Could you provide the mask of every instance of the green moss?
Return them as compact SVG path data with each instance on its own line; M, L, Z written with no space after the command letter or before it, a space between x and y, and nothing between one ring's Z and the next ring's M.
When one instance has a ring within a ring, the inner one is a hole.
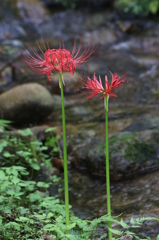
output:
M142 163L146 162L146 161L151 159L155 154L156 152L155 148L153 144L150 144L138 141L139 140L135 140L135 142L131 143L129 143L125 150L125 154L127 158L129 161L133 161Z
M117 137L115 136L111 136L109 139L109 145L112 146L117 142Z
M126 135L122 137L118 140L121 142L126 142L130 140L133 140L134 138L134 136L130 135L132 136L128 135Z
M159 98L159 90L155 90L157 91L153 91L155 92L153 93L156 98Z
M121 143L131 141L135 139L135 137L139 134L136 132L129 134L124 134L121 136L120 137L112 136L109 138L109 146L113 146L114 144L118 142Z

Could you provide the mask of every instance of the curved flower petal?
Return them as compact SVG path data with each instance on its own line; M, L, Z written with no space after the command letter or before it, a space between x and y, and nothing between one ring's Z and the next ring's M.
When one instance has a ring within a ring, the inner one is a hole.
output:
M80 51L82 46L82 42L80 39L80 43L77 52L76 51L76 41L75 39L73 48L72 53L69 50L65 49L64 42L63 43L63 48L61 48L61 41L58 49L50 49L49 45L44 43L44 40L43 43L44 51L43 51L38 42L37 44L40 51L43 56L43 57L34 49L30 47L30 53L25 47L24 49L25 54L22 52L19 53L20 57L25 64L30 68L30 70L36 74L46 74L48 79L51 80L50 75L53 71L64 72L64 71L69 72L73 75L75 70L77 66L81 65L86 62L90 61L100 49L100 45L99 44L95 45L95 43L93 46L92 42L88 42L88 43L85 49L81 55L79 56Z
M82 83L82 88L84 91L85 89L89 99L99 94L102 94L101 98L103 98L107 96L108 95L110 97L117 97L117 95L111 91L115 90L114 89L119 87L123 84L125 83L125 79L127 74L126 72L122 77L117 77L117 73L114 74L114 76L111 72L112 78L111 86L108 81L107 76L105 76L105 88L104 90L102 83L100 75L98 80L94 72L93 78L87 77L87 78L85 77L84 81Z

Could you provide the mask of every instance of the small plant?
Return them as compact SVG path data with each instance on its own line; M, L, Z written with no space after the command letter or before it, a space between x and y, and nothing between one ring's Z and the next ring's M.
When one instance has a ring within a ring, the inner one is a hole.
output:
M27 129L23 130L19 130L18 133L20 134L12 134L8 132L5 132L3 139L0 140L0 148L1 152L0 159L0 166L5 166L20 165L26 167L28 171L30 171L33 175L35 174L36 176L36 171L40 170L43 167L51 167L50 157L49 155L44 153L44 152L49 148L41 143L43 142L38 141L36 137L33 134L30 129ZM56 142L56 138L55 136L55 140Z
M46 145L49 149L50 148L52 156L53 155L54 155L58 154L62 160L62 153L59 142L60 136L61 135L55 134L54 133L55 129L56 131L56 127L51 127L47 129L46 128L45 133L51 133L51 135L47 136L45 143L45 147Z
M142 227L143 223L147 221L155 221L159 222L159 218L151 217L143 217L139 218L135 218L137 219L132 218L131 217L130 222L129 224L125 223L122 219L118 222L118 226L121 226L122 228L122 230L119 230L111 229L112 233L114 233L116 236L116 238L112 238L112 240L120 240L121 235L122 236L129 235L134 236L136 240L151 240L150 237L146 236L141 236L144 238L139 237L133 230L133 229L137 229ZM157 240L159 238L159 234L156 239Z
M51 216L54 216L54 220L58 214L62 214L63 210L63 206L55 206L60 201L55 198L48 196L48 187L54 182L38 182L30 180L22 180L23 176L27 176L30 177L29 174L24 167L18 166L14 166L10 167L5 167L1 168L0 173L0 206L0 216L1 214L0 223L0 233L1 239L27 239L34 237L39 237L38 239L44 235L42 228L45 222L40 219L48 220L48 215L51 207L54 203L54 210ZM37 232L37 227L39 229Z
M119 4L123 6L124 6L124 11L127 12L131 12L136 15L146 16L147 15L151 13L152 14L157 14L157 13L159 9L159 4L158 0L141 0L143 1L139 0L119 0L118 3Z

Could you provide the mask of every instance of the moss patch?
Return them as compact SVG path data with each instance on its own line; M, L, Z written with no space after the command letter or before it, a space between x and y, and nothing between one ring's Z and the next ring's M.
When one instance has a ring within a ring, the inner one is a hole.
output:
M138 141L137 139L136 141L132 143L128 143L128 145L125 150L125 154L126 158L130 161L134 161L136 162L143 163L147 161L147 160L151 160L151 158L155 155L156 151L154 145Z

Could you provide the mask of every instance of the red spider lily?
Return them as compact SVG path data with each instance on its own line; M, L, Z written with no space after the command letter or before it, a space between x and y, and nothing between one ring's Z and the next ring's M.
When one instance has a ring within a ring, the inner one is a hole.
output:
M75 69L76 71L76 66L82 65L84 63L89 61L96 56L94 54L98 52L100 48L99 44L95 45L91 44L93 43L89 41L85 49L81 55L79 56L80 51L82 46L81 40L78 48L76 53L76 41L75 39L73 48L72 53L68 50L66 50L63 42L63 48L61 48L61 42L59 48L60 49L50 49L48 44L47 42L47 47L43 41L43 43L45 51L43 51L38 43L37 44L40 50L43 55L43 59L36 50L31 48L32 54L26 49L25 50L26 55L20 54L22 57L20 55L20 57L30 69L33 72L37 74L46 74L48 79L53 80L49 77L53 70L63 73L62 72L66 71L71 73L73 76Z
M88 99L93 97L99 94L102 94L101 98L103 98L107 96L107 95L111 97L117 97L117 95L111 92L114 90L114 89L119 87L125 83L125 79L127 74L126 72L122 77L117 77L117 73L114 74L114 75L110 72L112 76L112 79L111 86L108 81L107 76L105 76L105 90L103 87L102 82L100 76L99 77L99 81L95 75L95 72L92 79L88 77L86 79L86 76L82 84L82 89L86 90L86 92L88 95Z

